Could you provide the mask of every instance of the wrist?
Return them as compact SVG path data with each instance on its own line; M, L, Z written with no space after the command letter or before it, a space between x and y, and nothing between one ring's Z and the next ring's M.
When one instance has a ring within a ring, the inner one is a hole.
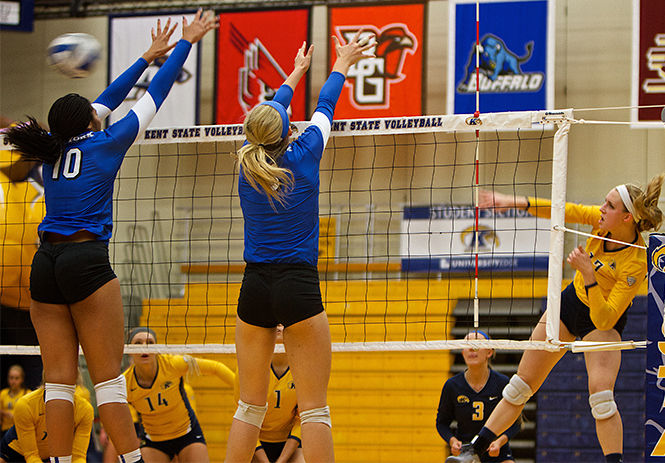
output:
M147 62L148 65L152 63L153 60L154 62L155 56L148 52L146 52L140 57L143 59Z

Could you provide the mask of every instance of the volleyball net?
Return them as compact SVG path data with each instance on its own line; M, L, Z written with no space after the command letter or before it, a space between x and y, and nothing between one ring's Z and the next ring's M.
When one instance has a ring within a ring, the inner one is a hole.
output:
M573 110L484 114L478 118L467 115L429 116L335 121L320 169L320 210L319 267L322 295L332 331L333 350L419 350L460 348L466 346L505 349L558 349L558 312L562 275L567 138ZM243 270L243 222L237 190L238 170L233 154L243 143L242 125L147 129L128 153L115 183L114 235L110 245L111 262L121 282L128 330L138 325L155 329L159 343L154 346L126 346L126 351L233 353L237 301ZM477 208L480 189L552 199L552 220L535 217L522 210L497 211ZM548 342L528 342L528 334L546 306ZM474 329L489 333L492 341L459 341ZM37 348L2 345L3 353L29 353ZM18 272L29 272L29 259L22 259ZM525 328L516 321L525 314L530 321ZM3 259L4 274L13 274L7 260ZM24 237L20 242L34 244L36 237ZM25 195L24 208L36 202ZM308 123L295 123L300 134ZM615 348L634 347L629 343L622 343ZM5 212L7 225L14 220Z

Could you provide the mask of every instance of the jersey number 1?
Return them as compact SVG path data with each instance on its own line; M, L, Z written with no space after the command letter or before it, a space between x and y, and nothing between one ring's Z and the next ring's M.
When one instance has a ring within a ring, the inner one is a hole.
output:
M63 170L62 174L64 178L71 179L75 178L80 174L82 153L80 149L76 148L71 148L63 157L62 155L53 166L52 180L57 180L60 172L61 162L64 156Z

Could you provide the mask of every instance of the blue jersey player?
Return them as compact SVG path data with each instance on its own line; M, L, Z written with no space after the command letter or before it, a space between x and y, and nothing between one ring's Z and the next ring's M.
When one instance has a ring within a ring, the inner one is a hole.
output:
M168 44L176 27L167 22L163 30L159 21L152 31L152 43L148 50L92 103L80 95L70 94L56 100L48 114L49 131L43 130L34 118L9 130L6 137L26 158L43 162L46 215L39 227L41 244L33 260L30 278L31 302L30 315L38 336L44 368L46 415L51 462L71 463L73 435L73 401L78 369L78 345L82 346L94 385L100 417L123 462L132 463L142 460L126 398L125 381L121 373L124 332L120 285L109 263L108 244L112 230L112 197L114 181L125 154L140 133L146 128L165 99L194 43L216 26L214 16L198 11L190 25L183 17L182 38L177 44ZM150 63L172 49L172 53L153 79L146 92L125 117L101 131L101 123L124 99Z
M287 112L295 86L309 68L313 49L303 45L296 55L294 70L276 93L273 100L260 104L251 110L244 123L247 142L237 153L240 168L239 193L244 220L244 259L247 264L239 296L235 334L239 377L239 401L229 435L226 462L250 462L267 408L270 366L278 323L284 325L284 341L298 395L299 412L302 425L302 444L305 461L334 462L330 415L326 396L331 364L331 345L329 328L320 293L317 265L319 224L319 166L331 128L334 110L349 68L364 56L363 52L372 48L373 44L359 40L359 35L343 46L335 39L337 58L330 75L322 89L309 127L294 141L289 138L292 133Z
M494 353L493 349L476 349L466 348L462 352L467 369L447 380L443 388L438 408L436 423L437 430L444 440L449 443L452 455L459 455L463 444L469 442L481 428L500 400L503 389L509 381L508 377L491 369L489 362ZM481 462L513 463L513 459L508 441L520 430L519 420L493 441L485 454L480 457ZM480 330L467 334L466 339L490 339L487 335ZM451 428L451 424L454 420L458 421L456 433Z

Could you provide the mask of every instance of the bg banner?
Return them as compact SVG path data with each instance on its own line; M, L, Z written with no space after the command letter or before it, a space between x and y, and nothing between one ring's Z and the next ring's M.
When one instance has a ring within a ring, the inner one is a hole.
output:
M553 5L547 0L523 0L505 1L485 0L480 2L480 54L479 65L480 113L508 111L553 109L554 101L553 69L554 61L554 20ZM447 112L453 114L473 114L476 109L476 2L468 0L451 0L449 14L450 28L447 101Z
M648 254L648 306L647 339L646 400L646 422L645 437L646 443L645 462L665 462L665 317L665 234L651 234L649 239Z
M401 240L402 270L413 272L448 273L466 273L474 270L475 266L474 244L477 238L479 255L479 270L505 271L546 272L548 267L549 235L549 219L537 218L522 210L513 209L498 214L485 209L480 211L478 233L474 233L475 225L475 209L472 205L460 206L441 205L442 206L404 207Z
M148 49L151 43L151 28L156 27L158 17L163 27L168 19L181 23L183 14L175 13L171 15L151 16L118 16L109 18L109 59L110 81L116 78L138 59L144 51ZM199 48L201 44L197 43L193 47L167 98L151 123L149 127L168 127L194 125L198 123L199 67ZM134 104L142 97L156 72L165 61L165 56L154 61L140 78L126 99L110 117L110 123L114 122L126 115ZM180 39L182 29L180 24L170 40L175 41ZM187 19L191 22L194 14L187 14Z
M330 36L335 35L342 43L346 43L353 38L358 31L363 31L360 37L372 34L376 37L376 46L371 50L377 57L363 59L350 68L344 89L338 102L335 113L336 118L361 118L422 115L422 89L424 4L404 4L399 5L329 8ZM332 40L329 51L331 69L336 56Z
M632 106L662 105L665 99L665 3L659 0L634 0L633 43ZM658 121L661 127L661 108L634 108L632 112L632 121Z
M288 10L247 11L224 13L220 14L220 28L218 33L215 124L229 124L242 123L246 114L257 104L271 99L276 91L292 71L295 56L303 41L308 41L309 9L286 9ZM295 121L303 121L306 116L307 78L305 77L296 88L290 110L290 118Z

